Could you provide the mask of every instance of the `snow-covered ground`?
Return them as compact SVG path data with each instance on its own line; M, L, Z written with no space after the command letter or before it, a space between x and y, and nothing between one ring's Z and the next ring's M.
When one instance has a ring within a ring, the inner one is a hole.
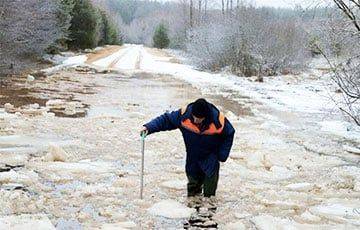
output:
M146 138L145 165L145 200L139 200L140 143L138 130L141 125L155 116L168 110L177 109L199 97L205 97L222 109L237 130L231 155L228 161L222 164L217 199L217 210L213 218L219 225L219 229L355 229L360 227L360 208L359 129L344 119L330 99L334 91L327 81L326 71L316 65L306 72L296 76L292 75L266 78L264 83L255 82L223 73L210 73L197 70L191 66L178 63L177 58L162 51L137 45L127 45L107 56L93 61L94 67L115 69L120 73L97 74L77 71L73 68L61 70L46 79L36 79L33 83L15 84L28 89L32 96L50 100L41 105L15 109L8 105L5 110L17 112L13 114L0 110L0 186L0 229L36 225L45 229L94 229L180 229L183 223L195 210L186 207L186 177L184 173L185 151L179 131L159 133ZM87 59L76 57L74 62L82 63ZM62 111L61 116L53 114L54 109Z

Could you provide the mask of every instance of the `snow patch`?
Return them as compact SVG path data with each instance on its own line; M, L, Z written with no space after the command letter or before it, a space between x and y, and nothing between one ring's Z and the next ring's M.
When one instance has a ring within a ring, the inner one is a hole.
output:
M62 64L65 65L76 65L83 64L85 63L87 59L87 55L80 55L76 56L70 57L65 60L64 60Z
M338 136L343 137L350 139L360 140L360 134L359 136L360 130L358 127L355 127L351 124L347 122L343 121L335 121L329 120L331 121L323 121L319 122L319 123L321 127L321 131L330 133Z

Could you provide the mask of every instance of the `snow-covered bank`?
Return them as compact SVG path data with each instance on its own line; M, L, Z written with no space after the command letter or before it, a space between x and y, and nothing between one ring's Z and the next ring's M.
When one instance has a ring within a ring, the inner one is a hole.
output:
M87 55L79 55L75 56L72 56L63 58L58 65L45 69L42 70L45 74L50 75L53 73L57 72L65 68L71 67L84 64L85 63L87 59Z

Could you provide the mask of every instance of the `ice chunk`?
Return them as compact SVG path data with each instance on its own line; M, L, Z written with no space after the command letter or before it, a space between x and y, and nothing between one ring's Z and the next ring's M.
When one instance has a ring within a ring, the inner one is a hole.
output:
M360 149L358 148L345 145L343 147L344 150L350 153L359 154L360 156Z
M251 214L247 212L239 213L238 212L234 213L234 214L237 219L243 219L251 216Z
M230 223L225 225L224 229L229 230L243 230L247 229L243 223L241 222L243 221L236 221L238 222Z
M285 179L288 178L292 177L293 175L293 174L288 168L280 166L275 166L277 165L270 167L270 171L274 173L276 177Z
M29 229L46 230L55 230L55 228L52 224L48 217L45 215L30 215L24 214L22 215L16 215L10 216L0 217L0 230L10 229L15 230Z
M49 151L46 155L45 157L45 161L59 161L63 162L67 161L69 157L65 150L58 146L52 143L50 144L49 145Z
M55 162L51 162L46 165L42 165L44 169L50 171L55 172L59 172L63 173L66 172L76 174L102 174L114 171L114 167L111 163L107 162L83 162L71 163Z
M240 152L233 152L230 154L230 158L235 159L244 159L245 155L244 153Z
M264 214L266 215L260 215L252 218L251 221L254 224L257 229L264 230L294 230L309 229L313 230L320 229L341 229L345 227L341 225L334 226L328 225L303 224L301 224L291 219L275 217L270 215Z
M14 105L13 105L9 103L5 103L4 106L5 111L8 112L13 112L14 110Z
M354 186L354 191L356 191L360 192L360 181L355 181Z
M246 163L249 168L256 168L265 166L263 164L264 154L262 153L254 152L256 153L248 154L246 157Z
M321 216L332 220L336 220L355 224L360 225L360 201L350 200L343 200L333 199L323 204L316 206L310 207L309 211L313 214Z
M321 218L312 214L308 211L304 211L306 212L302 213L300 217L304 220L306 221L313 222L318 222L322 219Z
M180 218L188 218L192 215L191 214L195 212L195 210L187 207L176 201L172 200L164 200L155 204L151 207L148 210L149 213L153 215L166 217L167 218L175 219Z
M76 219L72 219L68 220L66 219L60 218L56 225L56 229L59 230L70 230L68 229L75 230L81 230L83 229L81 225Z
M23 165L28 161L29 157L28 155L22 154L1 154L0 157L0 163L1 163L13 166L19 165ZM0 151L1 153L1 149Z
M17 183L26 184L30 184L37 179L37 175L24 175L24 174L11 170L7 172L1 172L0 175L0 183ZM35 176L35 178L33 177Z
M30 82L34 81L35 79L35 77L31 75L27 75L27 81Z
M305 183L298 183L290 184L286 186L284 186L288 189L295 191L307 191L311 190L314 186L312 184L304 182Z
M106 224L102 225L101 229L104 230L120 230L124 229L124 230L128 229L132 229L136 228L137 225L133 222L131 221L127 221L125 222L121 222L109 224Z

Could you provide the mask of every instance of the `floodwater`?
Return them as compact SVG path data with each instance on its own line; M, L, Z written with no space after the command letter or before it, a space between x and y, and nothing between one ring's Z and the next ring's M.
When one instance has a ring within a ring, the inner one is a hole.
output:
M149 214L148 209L158 202L165 200L173 200L186 205L186 177L184 172L185 152L180 131L156 133L146 138L145 149L145 177L144 200L139 199L139 176L141 159L139 129L145 123L164 112L176 110L200 97L205 97L219 107L233 124L236 130L233 149L228 161L221 165L220 178L215 213L210 217L220 229L265 229L269 226L288 226L298 229L332 229L359 226L359 215L354 212L346 217L341 210L357 210L360 196L358 180L360 173L358 166L349 164L348 160L334 156L342 149L337 140L329 141L324 136L305 136L308 132L275 119L277 112L269 109L247 97L226 91L228 98L212 95L204 95L188 84L174 79L170 76L137 72L131 75L113 74L86 74L73 71L64 71L47 79L36 80L31 83L16 83L14 89L1 90L1 106L9 101L18 109L16 114L0 111L1 138L0 143L0 182L0 215L12 215L45 213L53 225L58 229L100 228L106 226L125 226L136 229L182 229L187 218L175 219ZM29 112L28 103L38 103L41 113ZM313 149L327 153L321 155L304 147L310 145ZM51 113L55 109L64 111L63 115ZM9 165L18 167L9 170ZM9 183L19 184L11 187Z

